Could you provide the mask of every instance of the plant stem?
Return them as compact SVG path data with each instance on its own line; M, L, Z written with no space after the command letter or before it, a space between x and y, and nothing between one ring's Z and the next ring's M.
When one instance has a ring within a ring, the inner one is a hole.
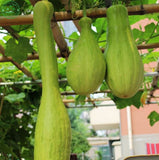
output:
M114 5L118 4L118 0L114 0Z
M159 34L157 34L153 36L150 37L153 38L158 37L159 35Z
M97 42L98 41L103 32L103 29L106 22L106 19L105 19L102 24L102 27L100 28L102 28L98 34L96 40L97 38Z
M1 98L0 107L0 114L1 116L3 106L4 98L4 93Z
M86 9L86 0L83 0L83 17L86 17L87 16Z
M143 0L140 0L141 4L142 6L143 4Z
M64 35L64 38L69 40L76 41L77 41L77 39L66 37Z
M153 36L153 34L154 34L156 29L159 24L159 21L155 26L149 38L150 39L148 39L144 42L148 43L149 40L153 38L158 36L158 34Z
M156 29L159 24L159 22L158 22L153 29L149 37L145 39L141 39L138 43L138 44L142 44L144 42L147 44L151 39L159 36L159 34L153 35L154 34Z

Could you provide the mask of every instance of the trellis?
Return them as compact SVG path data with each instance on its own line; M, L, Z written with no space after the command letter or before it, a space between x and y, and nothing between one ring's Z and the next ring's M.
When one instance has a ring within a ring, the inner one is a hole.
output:
M67 59L69 55L71 52L68 47L64 37L57 22L62 21L73 21L73 22L78 30L80 32L80 28L78 24L79 19L83 16L83 11L81 10L76 11L73 15L68 9L68 0L61 0L61 1L65 6L66 11L59 12L55 12L52 19L51 26L55 41L60 51L61 52L57 53L57 57L63 57ZM32 14L30 15L24 15L5 17L0 17L0 26L1 26L12 35L12 37L18 40L21 37L9 26L14 25L21 25L32 24L33 22L33 16ZM41 81L37 80L36 79L31 73L31 72L21 65L13 60L12 57L8 57L5 55L5 51L3 47L0 44L0 52L2 55L0 58L0 62L10 62L13 64L26 75L29 77L31 77L32 81L22 82L1 82L0 85L11 85L36 83L41 84ZM152 4L150 5L141 5L131 6L127 7L128 13L130 15L140 15L154 13L158 13L159 11L159 4ZM155 103L150 101L154 96L154 92L157 88L158 90L157 83L159 76L159 62L157 62L157 64L155 72L151 73L146 73L145 76L153 76L153 80L151 84L151 85L153 89L151 89L147 98L147 103ZM87 9L87 16L93 18L106 17L106 14L107 8L95 8L93 9ZM138 50L145 49L155 48L159 48L159 43L154 43L150 44L147 44L137 45ZM110 100L110 98L102 98L92 99L88 96L85 102L91 102L95 107L95 102L98 101L103 101ZM35 60L39 58L38 53L37 54L35 50L31 55L28 55L27 60ZM70 100L64 99L63 102L65 103L66 107L70 107L66 104L68 103L72 103L76 102L72 99ZM73 92L62 92L61 95L75 95L76 93L72 91ZM110 89L105 91L98 91L94 92L94 94L101 93L110 93ZM35 4L38 0L30 0L31 4L34 6ZM159 98L159 96L155 96L155 98ZM100 50L104 51L104 48ZM62 81L64 80L60 80L58 81Z

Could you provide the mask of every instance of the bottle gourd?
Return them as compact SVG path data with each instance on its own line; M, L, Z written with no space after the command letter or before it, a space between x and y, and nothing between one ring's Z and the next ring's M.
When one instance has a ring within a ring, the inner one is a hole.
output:
M142 83L143 82L144 72L143 64L137 48L131 31L128 17L128 13L126 7L122 5L114 5L107 9L107 20L108 24L107 29L107 42L105 51L104 55L106 60L107 69L106 72L106 76L105 78L108 85L114 95L121 98L129 98L135 95Z
M52 34L50 22L53 15L53 6L51 2L45 1L40 1L35 4L34 8L33 21L37 42L39 56L41 72L42 80L42 95L41 102L39 110L35 133L34 159L35 160L70 160L70 152L71 130L70 123L67 111L62 101L59 89L58 78L57 58L56 55L54 43L54 39Z
M79 24L81 28L81 32L80 36L75 45L68 59L66 71L66 74L68 82L72 88L77 94L82 95L87 95L95 91L100 85L104 79L105 73L106 64L105 63L104 57L100 49L91 29L91 25L92 21L90 18L86 17L82 17L79 22Z

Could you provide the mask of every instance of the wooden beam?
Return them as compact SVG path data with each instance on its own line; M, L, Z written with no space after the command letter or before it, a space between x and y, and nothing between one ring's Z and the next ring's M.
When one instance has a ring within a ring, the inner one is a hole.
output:
M9 62L13 60L12 57L10 57L0 56L0 62ZM29 55L28 54L27 60L35 60L39 59L39 55L36 53L37 54ZM57 53L57 55L56 53L57 57L62 57L61 54L62 53ZM0 48L0 53L2 53L1 49L1 45Z
M59 27L57 22L52 22L51 25L52 30L55 41L60 51L61 56L67 59L67 57L68 57L70 52L66 42L64 38L61 29L60 31L60 27Z
M159 43L152 43L148 44L143 44L137 45L137 47L139 50L142 49L148 49L155 48L159 48Z
M31 24L33 23L33 15L31 14L32 15L28 15L12 16L1 16L0 19L0 26L18 25L22 25ZM127 7L129 15L140 15L152 13L158 13L159 11L159 4L151 4L147 5L142 5L144 6L139 5L128 7ZM79 19L83 16L83 12L82 10L77 10L73 16L70 12L65 11L63 12L55 12L53 17L52 21L65 21ZM91 18L107 17L106 16L106 8L95 8L93 9L87 9L87 16Z
M151 84L152 88L149 93L149 98L147 100L148 103L150 103L151 99L154 98L154 93L158 88L157 84L158 82L159 76L157 75L155 76L154 76ZM157 61L157 66L155 71L158 72L159 72L159 61Z
M102 101L111 101L111 99L109 98L95 98L91 99L86 99L85 102L89 102ZM66 103L75 103L75 99L63 99L63 102Z
M11 58L12 59L8 60L8 58L9 57L5 56L5 51L3 47L3 46L0 45L0 54L1 52L3 56L2 56L5 60L6 58L6 61L10 61L12 64L13 64L26 75L29 77L31 77L33 81L36 80L31 73L31 72L28 71L27 68L26 68L20 64L16 62Z
M137 45L137 47L139 50L142 49L159 48L159 43L153 43L151 44L147 44ZM34 60L39 59L39 55L36 53L35 54L29 55L28 54L27 60ZM0 58L0 62L7 62L12 61L12 57L8 57L2 56ZM0 46L0 54L1 52L3 56L4 51L4 47L3 49L1 45ZM60 52L58 53L57 54L58 59L59 57L63 57L62 56ZM102 52L104 52L104 48L103 47ZM72 52L68 53L71 54L71 53Z
M34 6L37 1L40 1L38 0L30 0L30 3Z

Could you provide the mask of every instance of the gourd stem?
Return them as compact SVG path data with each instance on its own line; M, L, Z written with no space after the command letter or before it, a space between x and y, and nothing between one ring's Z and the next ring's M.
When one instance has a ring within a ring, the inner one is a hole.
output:
M118 4L118 0L114 0L114 5Z
M83 17L86 17L87 16L86 9L86 0L83 0Z
M141 4L142 6L143 4L143 0L140 0Z

